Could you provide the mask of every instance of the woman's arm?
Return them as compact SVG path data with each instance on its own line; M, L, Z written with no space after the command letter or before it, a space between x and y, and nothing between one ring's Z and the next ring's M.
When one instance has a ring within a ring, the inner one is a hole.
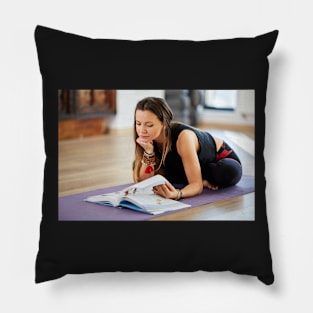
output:
M178 153L181 157L188 183L182 190L183 197L189 197L194 196L201 193L203 189L203 185L202 178L201 169L198 157L198 152L200 148L199 142L197 137L195 133L189 130L183 130L179 136L177 142L177 149Z
M141 181L151 177L155 175L155 166L153 165L146 166L146 165L141 163L140 166L138 178L139 181ZM152 154L154 153L154 148L153 143L144 141L142 140L138 137L136 141L136 144L139 144L147 153Z
M194 132L187 130L183 130L179 136L176 144L178 153L182 160L186 176L188 181L188 185L181 189L182 197L187 198L201 193L203 189L203 184L201 170L199 161L197 153L200 147L199 144L198 139ZM175 199L179 196L176 189L170 184L160 185L153 189L155 193L162 196L166 198L170 198Z

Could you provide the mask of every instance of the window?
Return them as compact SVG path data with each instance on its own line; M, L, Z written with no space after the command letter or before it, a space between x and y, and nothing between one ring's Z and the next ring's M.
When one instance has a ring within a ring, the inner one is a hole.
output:
M237 105L237 90L205 90L205 103L204 107L208 109L224 110L233 111L234 111Z

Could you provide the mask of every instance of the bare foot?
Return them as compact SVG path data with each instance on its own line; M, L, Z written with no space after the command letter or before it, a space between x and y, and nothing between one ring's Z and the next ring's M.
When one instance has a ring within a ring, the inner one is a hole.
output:
M203 187L207 187L208 189L216 191L214 190L218 190L218 186L215 186L210 183L206 180L203 180Z

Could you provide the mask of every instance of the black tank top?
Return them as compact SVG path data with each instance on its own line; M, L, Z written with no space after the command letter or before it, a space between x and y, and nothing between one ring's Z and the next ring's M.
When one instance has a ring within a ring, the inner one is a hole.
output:
M172 123L171 127L171 131L172 141L171 150L168 154L165 160L165 164L164 168L165 176L171 183L176 183L187 184L188 182L184 169L181 157L178 154L176 145L179 134L184 130L189 130L193 131L196 135L198 139L200 147L198 153L198 157L201 168L202 168L204 164L215 162L216 154L216 146L214 138L207 132L192 127L181 123Z

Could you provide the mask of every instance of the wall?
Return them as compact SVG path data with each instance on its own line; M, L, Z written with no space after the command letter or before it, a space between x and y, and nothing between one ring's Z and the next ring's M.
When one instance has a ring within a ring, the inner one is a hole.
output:
M136 105L138 101L145 97L151 96L158 97L164 97L164 90L117 90L117 99L116 97L117 105L117 113L115 117L111 119L110 125L110 129L114 130L127 128L131 128L133 125L133 116L132 112L134 112Z

